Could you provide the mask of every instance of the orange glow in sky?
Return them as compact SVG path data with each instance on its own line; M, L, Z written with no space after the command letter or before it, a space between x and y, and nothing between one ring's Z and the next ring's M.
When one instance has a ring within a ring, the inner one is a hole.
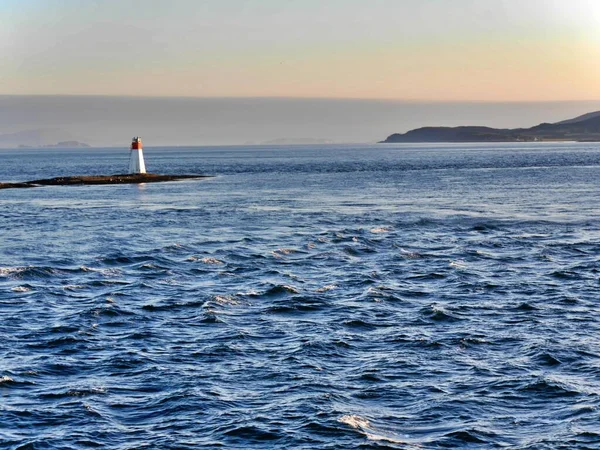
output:
M215 97L262 96L396 99L440 101L535 101L600 99L600 0L427 0L286 0L205 0L142 1L136 0L89 2L70 0L59 2L6 0L0 7L0 94L69 94Z

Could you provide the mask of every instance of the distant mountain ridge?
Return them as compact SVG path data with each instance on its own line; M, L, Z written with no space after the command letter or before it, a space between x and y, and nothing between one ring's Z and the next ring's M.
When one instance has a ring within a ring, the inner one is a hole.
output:
M543 123L530 128L500 129L482 126L434 127L424 127L411 130L403 134L397 133L388 136L382 143L391 143L448 142L520 142L543 141L600 141L600 111L596 111L563 121L555 123Z
M597 112L593 112L589 113L570 119L555 123L558 125L572 124L584 121L598 117L600 117L600 111L595 111Z

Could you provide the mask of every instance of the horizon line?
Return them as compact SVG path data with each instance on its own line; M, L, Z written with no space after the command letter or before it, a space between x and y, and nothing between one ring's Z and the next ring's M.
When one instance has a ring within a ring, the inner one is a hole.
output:
M57 98L61 97L86 98L153 99L175 99L198 100L301 100L312 101L319 100L344 102L345 101L356 101L390 103L425 104L452 104L456 103L467 104L528 104L573 103L593 103L600 102L600 99L566 99L544 100L458 100L452 100L444 99L440 100L424 99L416 99L353 97L317 97L275 96L193 96L171 95L136 95L114 94L6 94L0 93L0 98L7 97L38 97Z

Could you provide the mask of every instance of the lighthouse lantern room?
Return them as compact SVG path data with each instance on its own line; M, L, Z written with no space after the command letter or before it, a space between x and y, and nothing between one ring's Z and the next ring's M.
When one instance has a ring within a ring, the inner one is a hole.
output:
M133 174L146 173L144 158L143 154L142 141L140 137L134 137L132 140L130 152L129 173Z

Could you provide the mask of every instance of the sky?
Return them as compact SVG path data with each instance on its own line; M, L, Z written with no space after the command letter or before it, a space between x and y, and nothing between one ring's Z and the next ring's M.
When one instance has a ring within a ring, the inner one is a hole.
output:
M124 96L347 98L442 102L579 101L600 100L600 0L133 0L1 0L0 13L0 95L101 95Z
M127 145L131 135L142 135L147 145L198 145L259 143L279 139L297 140L320 139L338 142L376 142L391 134L422 126L488 125L498 127L523 127L565 119L600 109L600 0L0 0L0 135L34 129L45 129L39 139L72 138L95 145ZM0 144L11 140L1 136Z

